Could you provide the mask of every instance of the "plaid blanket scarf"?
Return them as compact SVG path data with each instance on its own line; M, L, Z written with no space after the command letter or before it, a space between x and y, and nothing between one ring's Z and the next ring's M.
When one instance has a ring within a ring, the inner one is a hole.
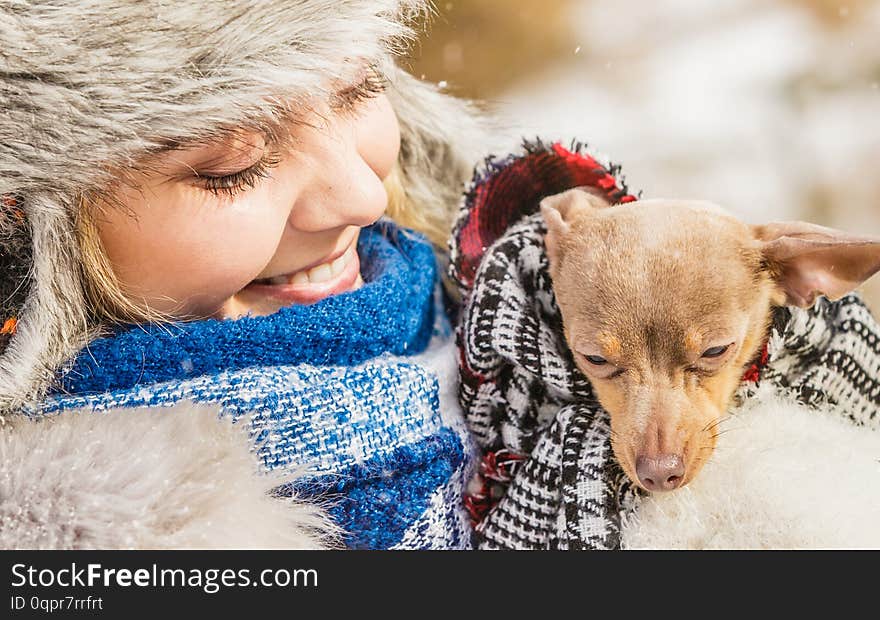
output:
M609 418L592 393L589 383L576 367L562 335L562 321L551 286L543 239L546 229L537 208L541 198L584 184L602 191L611 203L628 202L638 198L627 189L617 167L603 162L576 143L571 148L527 142L522 153L502 159L490 158L477 171L465 198L451 244L450 274L465 300L456 339L460 350L461 402L470 428L483 452L479 475L471 482L466 502L476 529L476 546L485 549L620 549L620 521L624 512L638 509L639 493L618 465L611 451ZM754 395L759 382L768 382L810 405L833 409L858 424L880 426L880 327L858 297L853 294L833 303L822 298L812 309L778 308L767 345L745 374L736 398L741 401Z
M60 388L30 415L53 415L76 409L99 412L120 407L167 407L183 400L217 404L222 414L238 419L248 413L256 453L267 470L309 472L279 490L322 502L346 533L345 542L353 549L466 549L471 547L471 527L462 503L463 487L472 470L474 452L457 401L457 364L452 328L445 313L433 249L421 236L382 222L362 231L358 246L365 284L361 289L307 306L291 306L269 316L123 328L111 336L93 341L61 379Z

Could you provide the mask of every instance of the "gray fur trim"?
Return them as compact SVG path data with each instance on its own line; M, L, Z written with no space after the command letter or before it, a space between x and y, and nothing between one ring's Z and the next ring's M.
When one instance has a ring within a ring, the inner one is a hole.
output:
M68 208L57 203L45 195L34 195L28 200L27 218L33 232L32 245L33 258L31 286L23 308L17 331L0 358L0 413L16 409L28 401L39 397L51 383L55 369L68 358L70 354L85 345L89 336L85 315L86 308L81 284L78 249L71 234L71 215Z
M4 110L0 133L0 195L49 191L68 196L110 179L100 164L128 165L147 151L216 136L218 128L247 126L275 130L291 111L307 109L316 98L326 99L334 88L354 78L364 61L382 64L412 33L402 19L425 7L423 0L312 0L262 1L72 0L40 1L0 0L0 109Z

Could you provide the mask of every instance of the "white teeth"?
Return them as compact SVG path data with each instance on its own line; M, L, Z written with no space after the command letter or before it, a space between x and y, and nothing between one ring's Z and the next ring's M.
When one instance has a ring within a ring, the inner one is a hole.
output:
M331 263L331 270L333 276L338 276L344 269L346 265L346 259L344 254L338 258Z
M290 284L307 284L310 282L309 275L305 272L296 272L290 281Z
M333 274L331 266L328 264L322 264L308 271L308 277L311 283L318 283L328 281L333 278Z
M304 285L304 284L325 282L339 276L353 259L355 250L351 246L343 255L331 262L319 265L307 271L300 271L290 275L283 275L261 280L262 281L272 285Z

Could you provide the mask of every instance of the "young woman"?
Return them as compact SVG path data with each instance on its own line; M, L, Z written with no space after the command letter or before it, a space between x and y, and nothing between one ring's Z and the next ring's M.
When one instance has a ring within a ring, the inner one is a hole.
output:
M483 125L472 108L412 78L394 65L425 5L421 0L209 2L91 0L87 2L0 2L0 303L0 410L11 423L0 436L0 547L266 547L342 545L365 548L467 548L471 537L460 499L473 452L455 399L456 360L438 270L455 206L476 159L485 150ZM247 449L256 453L261 469L252 471Z

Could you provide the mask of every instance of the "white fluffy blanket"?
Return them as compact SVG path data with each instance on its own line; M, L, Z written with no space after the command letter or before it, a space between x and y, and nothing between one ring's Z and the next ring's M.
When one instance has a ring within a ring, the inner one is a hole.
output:
M218 418L217 408L185 402L170 408L114 410L103 413L67 413L35 422L22 416L9 418L0 427L0 549L232 549L241 548L286 549L319 548L333 544L334 528L319 509L285 498L272 497L271 489L291 478L262 473L250 447L246 424L233 424L226 418Z
M752 399L723 423L725 430L711 459L692 483L672 493L653 495L641 501L638 510L623 521L622 546L631 549L835 549L880 548L880 433L854 425L837 414L823 413L765 392Z
M20 418L0 431L0 548L315 548L329 543L321 512L291 501L273 498L267 493L277 481L259 474L245 435L209 408L180 405L169 410L141 410L85 415L69 414L37 424ZM880 548L880 433L850 423L838 414L822 413L779 398L768 390L731 414L716 451L695 481L676 492L643 498L636 512L623 521L622 546L631 549L773 549ZM139 444L137 454L127 448Z

